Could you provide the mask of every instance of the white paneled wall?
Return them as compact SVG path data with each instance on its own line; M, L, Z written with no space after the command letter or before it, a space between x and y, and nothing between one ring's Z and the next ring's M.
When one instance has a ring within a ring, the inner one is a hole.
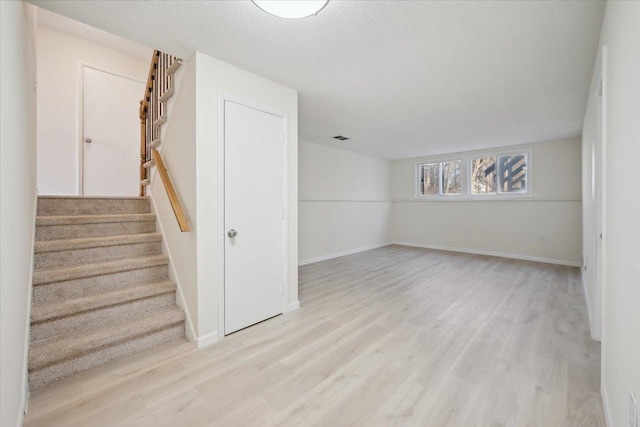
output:
M392 161L393 228L393 241L403 244L543 261L580 266L581 246L581 150L579 139L537 143L521 147L532 149L531 172L533 193L531 197L505 200L457 200L453 197L434 200L415 199L415 163L430 161L429 157ZM452 158L481 152L455 153ZM499 150L509 150L516 147L507 147Z
M429 157L389 161L312 143L301 142L299 155L300 215L300 263L304 264L394 242L400 244L488 254L579 266L581 257L581 150L579 138L531 144L523 147L532 150L531 172L533 193L531 197L505 200L458 200L454 198L425 200L415 198L415 162L429 161ZM474 152L452 154L455 158Z
M391 220L392 204L390 198L390 165L389 161L313 143L300 141L299 150L299 253L300 265L388 244L391 239Z

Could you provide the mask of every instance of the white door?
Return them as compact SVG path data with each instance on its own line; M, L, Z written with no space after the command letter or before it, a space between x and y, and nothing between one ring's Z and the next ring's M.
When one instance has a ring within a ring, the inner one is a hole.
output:
M605 151L603 127L603 113L602 80L597 98L596 115L595 161L594 169L595 197L595 237L596 272L595 276L596 284L596 297L594 303L594 338L601 341L602 316L602 304L604 281L604 262L603 247L605 211L604 207L605 191L605 172L604 167Z
M135 196L139 195L140 135L139 103L144 93L145 83L84 66L83 71L83 94L82 171L82 194L88 196Z
M224 107L224 142L225 158L224 173L225 273L224 296L224 333L228 334L282 313L284 288L284 204L283 165L283 118L252 108L225 100Z

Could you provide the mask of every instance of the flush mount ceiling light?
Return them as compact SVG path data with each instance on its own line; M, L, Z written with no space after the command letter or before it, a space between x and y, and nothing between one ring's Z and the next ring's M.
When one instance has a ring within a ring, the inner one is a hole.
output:
M288 19L299 19L309 17L315 15L323 9L330 0L252 0L254 4L264 11L275 16Z

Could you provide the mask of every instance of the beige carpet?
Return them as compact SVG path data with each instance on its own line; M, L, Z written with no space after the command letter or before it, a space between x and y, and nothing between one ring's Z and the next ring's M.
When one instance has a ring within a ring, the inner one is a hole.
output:
M162 236L156 232L155 216L151 214L149 200L141 198L40 197L38 201L31 323L31 346L29 356L30 386L32 390L77 373L184 336L184 312L175 303L176 285L168 279L168 258L162 254Z

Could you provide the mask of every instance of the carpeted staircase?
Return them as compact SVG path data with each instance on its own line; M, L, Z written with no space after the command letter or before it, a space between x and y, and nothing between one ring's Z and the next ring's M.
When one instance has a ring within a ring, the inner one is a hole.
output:
M35 263L31 320L31 346L29 356L29 377L32 390L57 380L183 336L185 314L176 304L176 286L168 277L168 259L161 251L162 236L156 232L156 218L150 211L150 200L145 198L40 197L38 201L38 215L36 223Z

